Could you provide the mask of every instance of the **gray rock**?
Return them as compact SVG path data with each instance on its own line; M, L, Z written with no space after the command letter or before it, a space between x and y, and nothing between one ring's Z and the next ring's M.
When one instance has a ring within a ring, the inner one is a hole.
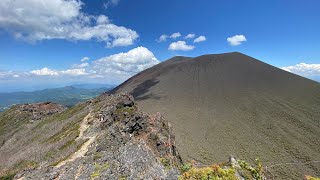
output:
M34 170L26 171L17 174L15 178L17 179L22 177L26 179L58 179L62 180L73 179L118 179L122 178L129 179L177 179L179 174L177 166L181 163L181 159L179 155L176 151L174 137L167 121L159 114L150 116L134 108L127 108L134 106L133 98L126 94L121 95L103 95L100 100L102 104L99 111L92 115L93 119L86 132L96 136L94 142L89 146L88 150L83 157L80 157L60 167L42 167ZM161 163L161 159L165 159L171 163L165 165ZM93 107L100 102L95 101Z

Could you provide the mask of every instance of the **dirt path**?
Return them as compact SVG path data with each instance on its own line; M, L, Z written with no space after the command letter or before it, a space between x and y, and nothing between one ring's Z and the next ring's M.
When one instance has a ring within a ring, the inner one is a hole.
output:
M91 113L88 113L88 115L84 117L84 118L80 125L79 131L80 131L79 135L76 139L76 141L80 139L83 139L84 133L89 127L88 120L90 119L91 115Z
M90 119L91 115L91 113L89 113L83 120L80 125L79 132L80 130L79 137L76 138L76 141L78 141L82 139L87 139L87 141L82 145L80 149L73 154L67 159L61 162L54 167L58 168L64 165L68 162L72 162L73 161L77 158L82 157L84 157L85 153L87 152L89 147L94 141L96 137L96 135L88 136L84 136L84 132L89 128L88 120Z

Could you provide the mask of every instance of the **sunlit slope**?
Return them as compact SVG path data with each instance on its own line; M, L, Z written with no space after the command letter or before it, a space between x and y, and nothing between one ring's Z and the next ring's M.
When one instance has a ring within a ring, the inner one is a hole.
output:
M305 78L295 75L272 66L240 53L225 53L227 54L207 55L194 58L178 57L173 58L138 74L116 88L112 92L132 92L143 111L151 112L160 112L172 123L175 130L178 149L184 159L195 159L205 162L213 162L223 161L231 154L244 159L251 160L259 156L268 165L275 163L290 162L306 162L320 159L320 84ZM288 165L280 168L274 167L269 170L282 177L299 178L304 174L315 174L320 175L320 164L312 163L308 165Z

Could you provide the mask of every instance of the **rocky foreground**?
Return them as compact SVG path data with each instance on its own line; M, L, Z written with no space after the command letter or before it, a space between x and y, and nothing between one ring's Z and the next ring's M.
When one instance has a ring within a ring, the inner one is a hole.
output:
M177 179L179 174L177 166L181 161L175 147L174 137L167 121L159 114L149 116L139 111L138 110L131 96L127 95L118 95L114 96L104 95L99 99L107 102L101 106L99 110L92 109L99 100L93 100L88 102L91 109L89 113L84 119L80 128L80 133L76 140L85 139L84 143L80 145L77 151L73 154L50 166L46 165L33 169L26 170L16 175L14 179L88 179L92 178L109 179Z
M49 103L18 105L0 115L0 122L6 127L14 125L16 127L7 132L2 131L6 136L0 134L2 141L0 148L0 179L18 179L22 180L37 179L67 180L72 179L199 179L227 179L231 180L254 179L264 179L262 163L257 163L257 167L251 167L245 162L232 158L227 162L214 165L205 165L195 161L189 162L183 162L176 147L174 133L168 121L159 113L149 115L140 111L132 96L127 94L119 94L115 95L103 94L99 97L66 110L61 106ZM24 120L16 125L15 120L19 119L24 116Z

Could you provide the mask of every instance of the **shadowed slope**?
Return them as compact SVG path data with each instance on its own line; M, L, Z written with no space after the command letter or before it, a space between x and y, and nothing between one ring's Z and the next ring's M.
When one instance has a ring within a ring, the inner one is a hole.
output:
M169 120L175 129L178 149L185 160L194 159L204 162L216 162L224 160L231 154L249 160L260 157L267 165L280 162L304 162L320 159L320 144L319 140L320 134L320 87L318 83L271 66L241 53L225 53L227 54L207 55L194 58L175 57L138 74L116 88L112 92L130 92L136 95L138 103L142 110L151 113L159 111ZM311 164L269 169L275 174L281 174L281 178L301 178L303 174L313 174L320 175L320 164Z

